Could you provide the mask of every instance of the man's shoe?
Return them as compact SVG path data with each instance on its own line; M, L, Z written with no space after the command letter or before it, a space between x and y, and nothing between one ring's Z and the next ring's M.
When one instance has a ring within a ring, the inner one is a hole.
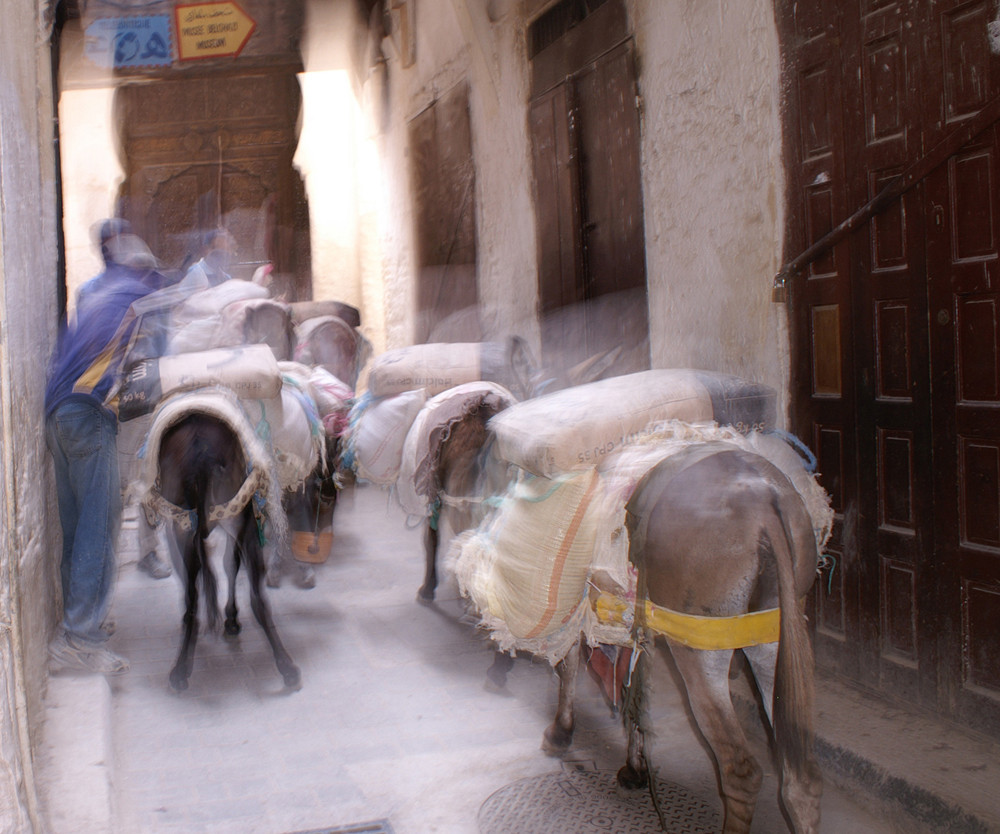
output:
M49 669L53 672L66 671L113 675L118 675L129 671L129 664L127 660L98 644L91 644L75 640L63 632L50 644L49 651L50 660Z
M151 551L141 558L137 564L138 569L146 573L154 579L160 579L168 577L172 574L172 568L160 559L155 551Z

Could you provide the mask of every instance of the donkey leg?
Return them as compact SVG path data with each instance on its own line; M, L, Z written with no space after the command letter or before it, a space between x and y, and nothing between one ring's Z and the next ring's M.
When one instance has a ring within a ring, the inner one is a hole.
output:
M436 559L439 537L437 529L428 521L425 527L424 539L425 557L425 577L424 582L418 592L417 601L425 604L434 601L438 581L436 565Z
M724 823L723 834L749 834L752 819L762 780L762 769L751 753L744 732L732 703L729 685L729 669L733 651L704 651L691 649L671 643L670 647L686 686L689 702L697 724L714 754L718 771L724 808Z
M564 659L556 664L555 668L559 681L559 692L557 710L553 723L544 731L542 749L547 755L556 756L564 754L571 745L574 729L574 712L575 692L580 659L580 646L576 643Z
M646 665L651 661L645 651L639 650L630 685L626 693L623 709L624 723L627 741L626 762L617 774L617 781L623 788L636 789L645 787L648 783L649 776L644 753L644 737L642 727L645 710L645 697Z
M169 683L175 691L182 691L188 689L188 680L192 671L194 650L197 639L198 625L197 610L198 594L197 579L199 565L193 540L186 546L184 564L185 612L182 619L182 635L181 648L174 666L169 675Z
M795 834L814 834L819 831L822 784L821 774L813 752L809 751L806 761L799 767L794 767L780 755L779 747L782 804ZM751 665L769 721L773 721L773 702L774 680L778 645L773 643L743 649Z
M225 609L224 632L225 637L236 637L241 631L241 626L238 617L238 609L236 601L236 583L239 566L238 552L232 540L227 536L224 562L228 583L228 597Z
M264 596L262 587L264 571L262 552L256 537L256 522L251 518L241 537L241 544L249 580L251 608L257 620L264 632L272 649L276 665L283 678L286 687L295 691L301 687L301 673L285 649L277 633L268 602Z

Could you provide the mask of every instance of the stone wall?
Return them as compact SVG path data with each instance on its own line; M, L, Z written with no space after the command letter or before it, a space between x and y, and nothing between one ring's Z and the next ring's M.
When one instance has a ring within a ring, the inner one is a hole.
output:
M58 617L55 566L59 545L52 474L42 431L45 369L55 340L57 316L57 254L52 83L47 27L39 24L38 9L30 4L15 4L6 10L0 33L0 319L3 329L0 345L0 497L0 807L0 832L39 832L31 748L38 738L45 678L46 647Z

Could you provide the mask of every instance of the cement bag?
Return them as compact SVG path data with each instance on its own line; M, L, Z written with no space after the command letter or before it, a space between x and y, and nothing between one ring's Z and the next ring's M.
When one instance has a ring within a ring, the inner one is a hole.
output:
M511 380L505 346L499 343L472 343L431 343L390 350L375 358L369 369L367 383L369 391L376 397L387 396L418 388L426 388L429 397L464 383L480 380L495 381L510 388Z
M273 454L278 480L283 490L296 489L314 470L325 450L325 439L317 410L307 391L290 380L283 384L277 396L269 399L240 400L249 420Z
M488 407L493 414L515 403L515 397L506 389L494 383L478 381L463 384L447 390L427 400L414 420L408 432L402 449L400 470L397 485L397 498L407 514L425 517L431 514L430 500L435 497L435 474L442 446L449 436L452 426L482 406Z
M224 346L239 345L243 343L243 323L245 315L226 314L226 308L233 303L270 298L268 290L254 283L236 279L231 279L213 287L193 293L173 310L171 318L171 331L167 351L172 354L196 352Z
M230 279L219 284L193 293L181 304L174 309L173 316L175 325L181 325L199 319L221 314L224 308L234 301L269 298L271 293L265 288L252 282L238 279Z
M118 395L118 407L119 419L126 421L151 412L162 399L171 393L182 390L219 386L230 389L241 399L265 399L279 396L282 384L278 365L273 353L266 345L246 345L144 360L133 365L128 371Z
M592 469L550 480L523 473L508 491L495 515L461 543L455 567L461 591L472 599L501 649L526 649L553 659L562 658L579 637L594 540L594 525L590 509L599 489L599 475Z
M604 457L641 438L657 422L674 419L689 422L713 421L748 431L774 428L776 395L769 387L724 374L688 369L663 369L625 375L566 389L515 405L491 420L490 428L496 435L499 453L505 459L539 476L549 477L598 465Z
M309 377L318 409L327 435L331 437L340 437L346 433L349 425L348 417L354 393L349 386L324 368L318 367L311 370Z
M366 395L352 408L348 418L349 422L346 459L359 478L381 485L391 485L397 480L401 463L402 449L409 429L426 400L427 394L422 388L385 398L375 399Z

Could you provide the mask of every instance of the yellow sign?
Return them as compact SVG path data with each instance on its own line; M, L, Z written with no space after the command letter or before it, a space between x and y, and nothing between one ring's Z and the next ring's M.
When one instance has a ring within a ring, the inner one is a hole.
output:
M256 27L255 21L247 15L237 3L232 0L225 1L179 5L175 7L175 17L179 59L184 60L237 56L246 44Z

